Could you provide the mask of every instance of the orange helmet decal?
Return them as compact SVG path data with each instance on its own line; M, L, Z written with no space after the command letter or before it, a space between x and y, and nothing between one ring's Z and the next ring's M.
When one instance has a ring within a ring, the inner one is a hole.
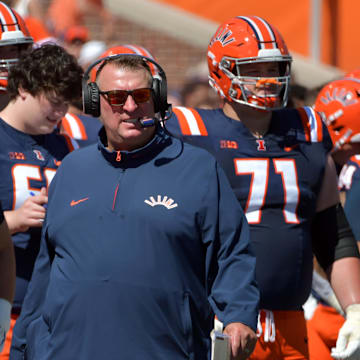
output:
M324 120L327 126L334 145L334 149L340 149L345 143L360 142L360 80L351 77L333 81L324 86L319 93L314 104L314 109L322 114Z

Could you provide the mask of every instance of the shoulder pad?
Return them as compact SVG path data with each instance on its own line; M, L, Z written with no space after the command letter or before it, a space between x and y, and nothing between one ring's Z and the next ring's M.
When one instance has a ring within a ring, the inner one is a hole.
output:
M306 141L311 142L319 142L323 141L323 126L325 126L321 117L320 114L310 107L305 105L304 107L296 108L300 116L304 130Z

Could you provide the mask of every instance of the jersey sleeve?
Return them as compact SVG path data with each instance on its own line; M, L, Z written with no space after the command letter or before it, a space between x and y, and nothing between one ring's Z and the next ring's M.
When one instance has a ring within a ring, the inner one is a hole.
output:
M339 187L340 191L344 191L347 192L352 189L353 183L360 182L360 155L356 155L351 157L349 161L343 166L339 175Z
M197 110L192 108L180 107L174 107L173 110L172 116L166 121L165 126L168 131L174 136L179 138L184 139L189 136L207 136L208 134L203 120L201 116Z
M63 137L65 143L69 151L70 152L71 152L79 148L79 146L76 140L72 138L67 134L60 134L61 137Z
M304 106L297 109L301 120L304 132L305 140L312 143L322 143L326 152L328 153L332 150L333 146L331 138L329 132L325 123L320 113L315 111L314 109L308 106Z
M255 258L250 243L249 228L243 212L222 169L217 164L213 177L210 181L206 197L206 211L203 221L203 240L207 247L206 262L209 294L208 298L214 312L220 320L226 325L233 322L241 322L255 330L256 326L259 300L259 293L255 279Z
M87 140L88 138L85 126L81 119L77 116L75 114L67 113L63 118L61 121L61 125L65 132L67 134L73 139L83 140Z

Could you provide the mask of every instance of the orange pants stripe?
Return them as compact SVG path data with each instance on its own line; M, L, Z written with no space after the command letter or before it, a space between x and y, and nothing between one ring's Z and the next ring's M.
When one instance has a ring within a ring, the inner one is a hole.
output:
M12 314L11 317L10 328L8 332L7 333L3 350L0 354L0 360L7 360L9 359L11 343L13 331L13 329L15 325L15 323L19 315Z

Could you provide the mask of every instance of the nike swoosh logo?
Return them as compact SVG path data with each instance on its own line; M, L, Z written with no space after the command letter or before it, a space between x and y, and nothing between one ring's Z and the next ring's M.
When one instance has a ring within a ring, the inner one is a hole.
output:
M287 152L289 152L293 150L299 146L299 144L296 144L294 145L286 147L285 145L284 150Z
M88 197L86 198L84 198L76 201L74 200L71 201L70 206L74 206L79 204L80 203L85 201L89 199Z

